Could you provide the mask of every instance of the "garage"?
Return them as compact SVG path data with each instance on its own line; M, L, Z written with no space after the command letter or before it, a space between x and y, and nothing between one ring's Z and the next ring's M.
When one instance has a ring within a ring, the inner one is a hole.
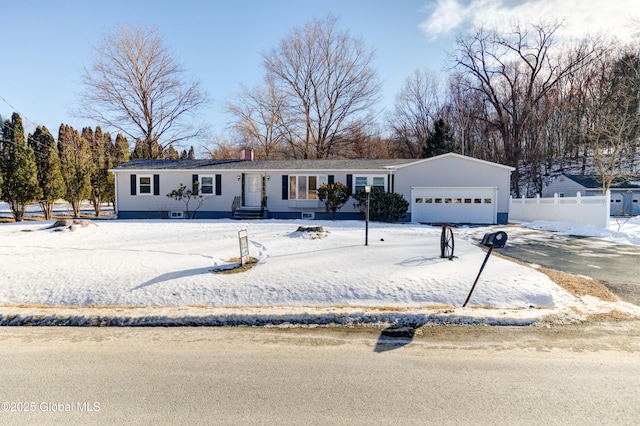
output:
M485 224L495 224L497 215L497 187L413 187L411 191L412 195L411 204L411 220L415 222L430 223L462 223Z

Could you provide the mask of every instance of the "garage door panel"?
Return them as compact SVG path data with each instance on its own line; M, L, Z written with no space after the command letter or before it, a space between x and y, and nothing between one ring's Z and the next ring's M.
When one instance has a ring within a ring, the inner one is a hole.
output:
M496 213L496 188L413 188L412 193L412 220L417 222L434 223L469 223L490 224L495 223Z

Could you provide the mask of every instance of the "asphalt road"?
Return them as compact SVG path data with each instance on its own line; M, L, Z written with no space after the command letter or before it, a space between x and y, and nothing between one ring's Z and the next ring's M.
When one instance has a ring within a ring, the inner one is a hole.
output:
M557 233L546 231L541 231L515 226L492 228L489 232L500 230L507 232L508 238L506 246L500 250L501 254L529 263L535 264L560 271L590 277L600 281L622 300L640 305L640 247L633 245L615 243L596 238L561 235ZM478 229L478 233L470 233L471 241L479 243L487 228Z
M253 424L360 425L472 424L565 425L637 424L640 414L640 324L630 323L560 328L513 327L423 326L409 336L392 337L375 328L123 328L5 327L0 330L0 423L20 425L71 424L194 424L249 425Z

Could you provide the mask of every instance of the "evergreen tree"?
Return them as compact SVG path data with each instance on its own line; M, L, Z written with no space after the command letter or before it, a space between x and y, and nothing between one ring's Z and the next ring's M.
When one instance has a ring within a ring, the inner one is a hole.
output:
M37 180L37 171L34 153L26 142L21 118L19 114L14 113L10 123L7 119L3 128L3 135L0 148L0 171L3 176L2 189L3 199L9 203L14 219L18 222L23 220L26 207L41 197L41 192Z
M171 160L176 160L180 158L178 151L176 150L172 144L170 144L165 155L165 157Z
M91 182L91 199L96 217L100 216L102 204L109 199L112 192L111 187L112 183L110 182L108 169L110 165L108 150L110 143L105 141L105 136L98 125L94 134L90 128L83 129L82 136L88 141L90 148L92 157L93 165L90 178Z
M74 217L79 217L81 202L91 197L91 174L93 169L91 149L87 140L81 136L78 132L68 125L61 125L59 130L58 147L61 163L62 172L66 187L65 199L71 204L74 213Z
M452 129L442 118L440 118L434 122L434 129L427 138L421 152L422 158L428 158L447 153L452 151L454 146L454 141Z
M129 143L126 137L123 134L119 133L116 137L114 149L111 156L113 162L112 166L117 166L129 161L130 157L129 152Z
M195 159L195 151L193 146L191 146L188 153L188 159L192 160Z
M53 216L53 209L55 201L65 196L65 184L62 175L58 150L55 139L45 126L38 126L33 135L29 135L28 140L28 144L34 151L37 170L37 181L42 193L42 195L39 201L44 215L45 220L50 220Z

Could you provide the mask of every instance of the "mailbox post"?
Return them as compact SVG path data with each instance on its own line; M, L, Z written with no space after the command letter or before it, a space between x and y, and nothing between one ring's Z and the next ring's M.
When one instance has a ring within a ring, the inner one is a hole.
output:
M489 249L483 262L479 272L469 293L462 307L466 307L467 303L468 303L477 283L482 272L490 256L493 249L496 248L498 249L503 248L506 243L507 239L507 234L502 231L497 231L499 232L485 234L481 243L484 246L489 248Z

